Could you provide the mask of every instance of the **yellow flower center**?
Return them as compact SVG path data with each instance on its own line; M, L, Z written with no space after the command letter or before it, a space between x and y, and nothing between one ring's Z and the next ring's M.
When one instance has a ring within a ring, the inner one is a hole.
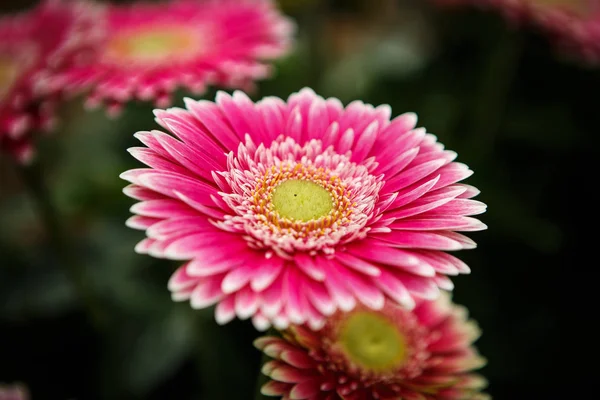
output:
M273 166L257 181L251 200L253 210L268 227L273 231L283 232L296 237L307 237L311 235L323 235L337 224L343 224L348 222L354 205L347 196L346 189L339 177L330 174L325 169L301 164L285 163L278 167Z
M114 36L107 45L106 54L109 59L116 61L139 62L146 63L171 62L197 56L203 47L198 33L187 27L167 26L143 30L130 30L124 31Z
M368 371L377 372L383 372L398 368L407 359L406 339L395 324L384 315L374 311L359 311L352 314L342 322L338 339L339 343L351 361Z
M305 221L316 220L329 214L333 207L332 198L328 191L319 184L306 180L290 179L281 183L273 190L272 197L272 202L274 209L280 216L294 220Z
M0 56L0 102L2 102L7 94L8 94L18 75L19 69L15 62L11 59L6 57Z
M538 6L544 8L560 8L574 13L581 16L586 16L591 12L590 1L582 0L530 0L533 5Z

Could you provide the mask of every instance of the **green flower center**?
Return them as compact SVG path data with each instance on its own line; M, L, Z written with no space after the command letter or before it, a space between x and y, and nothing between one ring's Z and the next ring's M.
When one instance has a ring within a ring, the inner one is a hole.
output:
M274 188L272 195L272 202L274 210L282 217L298 221L305 221L316 220L329 214L333 208L333 203L331 195L325 188L318 184L311 181L295 179L291 179L282 182Z
M115 36L109 43L107 47L107 53L110 58L121 60L149 62L171 61L195 55L200 51L201 45L198 39L198 34L185 27L163 27L150 30L139 30L123 32Z
M406 360L406 342L405 338L396 325L385 316L376 312L360 311L352 314L343 322L338 340L350 360L366 370L376 372L384 372L398 367Z
M0 56L0 102L3 100L10 90L10 89L17 77L18 73L18 68L15 62L9 58Z

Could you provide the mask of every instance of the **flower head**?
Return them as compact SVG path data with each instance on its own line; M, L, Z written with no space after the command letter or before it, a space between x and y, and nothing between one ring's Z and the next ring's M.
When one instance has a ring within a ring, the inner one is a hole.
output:
M263 62L281 56L289 49L293 24L276 10L270 0L176 0L165 2L139 2L123 5L111 4L107 8L104 22L106 35L98 47L94 62L87 62L70 70L71 81L85 87L92 86L92 92L87 103L91 106L106 104L110 112L117 112L124 102L134 99L153 100L160 106L168 105L173 91L180 87L197 94L202 94L209 83L220 86L250 89L254 80L265 78L270 74L270 66Z
M565 54L574 55L593 63L600 62L600 1L596 0L433 0L441 4L455 5L468 3L486 8L496 9L513 21L534 26L544 32L557 46Z
M272 323L284 329L290 322L318 327L338 309L349 311L359 303L373 309L382 309L386 297L410 309L418 298L436 299L440 288L453 289L447 276L470 272L465 264L445 251L474 248L476 243L456 231L485 230L485 225L468 215L483 213L486 205L471 198L479 193L474 187L459 182L472 174L466 165L454 162L457 153L445 150L435 136L416 126L416 116L409 112L390 121L390 106L375 107L356 101L344 108L338 99L323 99L308 88L290 96L287 102L270 96L254 104L244 93L237 91L232 96L219 91L215 102L186 100L187 109L155 110L156 121L179 138L157 131L136 133L136 137L147 146L129 149L133 156L150 167L124 172L121 177L133 183L123 191L140 202L134 205L127 225L146 231L147 236L135 250L161 258L188 260L173 276L168 284L175 300L190 300L193 307L202 308L217 303L216 316L219 323L252 316L257 329L265 329Z
M54 112L57 103L66 90L62 85L61 73L64 68L82 55L94 40L96 30L92 22L96 16L97 9L88 3L76 1L45 0L32 10L20 14L0 17L0 147L8 151L21 161L28 161L33 154L32 143L32 133L39 131L48 131L52 129L55 117Z
M445 295L434 301L420 301L412 312L387 302L382 310L377 311L361 306L348 313L338 312L328 319L324 328L316 332L304 326L293 326L283 332L283 337L267 336L257 339L254 345L276 360L265 363L263 373L273 379L262 387L262 394L293 399L335 399L356 400L379 399L462 400L487 399L487 395L479 393L487 382L471 371L485 365L485 361L471 344L481 335L475 323L467 320L467 310L450 303L449 296Z

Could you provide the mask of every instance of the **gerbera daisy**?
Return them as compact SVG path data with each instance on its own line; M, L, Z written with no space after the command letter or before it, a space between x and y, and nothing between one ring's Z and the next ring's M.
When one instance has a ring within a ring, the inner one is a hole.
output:
M466 165L454 162L457 153L445 150L424 128L415 128L416 116L412 113L403 114L390 121L390 106L373 107L356 100L344 108L339 100L321 98L308 88L283 100L269 96L255 104L239 90L231 96L219 91L215 102L185 99L187 109L155 110L156 121L180 139L158 131L136 133L136 137L148 147L130 148L131 154L151 168L129 170L120 176L133 184L125 188L125 194L141 201L131 208L136 215L127 220L130 227L146 230L147 237L135 250L162 258L189 260L173 276L168 285L176 300L189 300L196 309L218 303L215 314L219 323L252 316L256 327L263 330L273 323L282 329L291 323L318 325L338 309L349 311L359 302L373 309L382 309L386 297L409 308L414 306L414 297L433 299L439 295L438 288L453 289L447 276L470 272L464 262L442 251L474 248L476 243L456 231L474 231L486 228L480 221L468 216L484 212L486 205L471 198L479 193L473 186L457 183L472 174Z
M79 59L93 42L98 33L92 22L98 14L99 10L91 4L77 1L46 0L41 2L37 7L29 11L0 18L0 146L11 153L22 162L28 161L33 154L32 143L32 134L39 131L50 131L54 122L54 109L61 95L66 93L59 76L63 68Z
M600 1L596 0L433 0L439 3L452 5L468 3L478 6L489 7L497 9L513 21L526 24L531 24L547 34L565 54L577 55L590 62L600 62Z
M123 103L132 99L153 100L160 106L168 105L173 91L180 87L197 94L202 94L209 83L224 87L236 87L249 90L255 80L267 77L270 73L270 66L263 62L282 56L289 48L294 25L275 9L270 0L181 0L165 2L140 2L122 5L110 4L106 11L106 34L93 62L88 62L70 71L70 81L86 87L91 85L93 89L88 102L90 106L106 104L110 113L118 112Z
M382 310L376 311L361 306L348 313L338 312L328 319L324 328L316 332L304 326L293 326L283 332L283 338L276 336L266 336L255 340L255 346L274 359L263 366L263 373L273 379L262 387L262 394L272 396L281 396L285 399L346 400L392 399L415 400L464 400L487 399L487 395L480 392L486 385L486 380L471 372L485 365L485 361L471 344L481 335L476 323L467 320L467 310L451 303L448 296L441 296L437 301L421 301L412 312L387 302Z

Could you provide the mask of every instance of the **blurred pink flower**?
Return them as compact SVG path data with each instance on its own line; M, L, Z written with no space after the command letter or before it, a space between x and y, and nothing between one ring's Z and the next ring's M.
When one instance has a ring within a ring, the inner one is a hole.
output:
M359 302L372 309L382 309L386 297L410 309L418 298L435 299L441 288L450 290L454 287L447 276L470 272L463 262L444 251L475 248L475 242L455 231L478 231L487 227L471 216L486 211L483 203L470 199L480 193L473 186L457 183L473 174L466 165L453 161L458 154L447 150L423 128L415 128L417 117L409 112L390 121L391 109L387 104L376 108L356 100L344 108L336 98L324 99L308 88L290 96L287 102L271 96L255 103L238 90L232 96L219 91L215 102L186 100L187 109L175 108L155 111L156 121L179 139L158 131L136 133L136 137L148 147L130 148L131 154L151 168L129 170L120 176L133 184L123 189L127 195L141 201L131 208L136 215L127 220L130 227L145 230L148 237L137 245L136 251L158 257L189 261L176 271L168 284L175 300L189 300L196 309L216 304L216 318L219 323L252 316L256 328L265 329L272 324L283 329L291 322L319 327L337 309L349 311Z
M93 23L98 15L98 9L89 3L77 1L59 0L44 0L34 9L19 14L0 17L0 147L9 152L22 162L28 162L33 155L32 134L41 131L50 131L54 125L56 105L61 96L67 93L62 85L61 73L66 66L77 61L92 44L97 36L97 30Z
M20 384L8 385L0 383L0 400L29 400L29 395L28 391L26 387Z
M529 24L539 29L549 36L549 37L564 54L575 56L592 63L600 63L600 0L432 0L440 4L447 5L459 5L468 4L497 10L504 14L512 21L522 24Z
M376 311L361 306L349 313L338 312L329 318L324 328L316 333L305 326L293 326L283 333L283 337L269 336L258 338L254 345L276 360L266 362L261 371L272 379L262 387L262 393L271 396L281 396L285 399L344 400L394 399L415 400L462 400L489 399L487 395L480 392L486 385L485 379L471 372L485 365L485 361L471 344L481 335L476 323L467 320L467 310L451 303L448 296L441 296L437 301L420 301L412 312L389 303L382 310Z
M251 89L254 81L270 76L271 67L265 62L284 55L290 48L294 24L280 13L269 0L176 0L159 2L140 2L122 5L107 5L106 18L102 23L106 33L94 59L69 71L70 81L75 84L93 89L88 101L88 106L107 105L109 113L116 114L125 102L133 99L154 100L157 105L163 107L169 105L172 92L181 87L196 94L202 94L209 84L225 87L237 87L247 90Z

